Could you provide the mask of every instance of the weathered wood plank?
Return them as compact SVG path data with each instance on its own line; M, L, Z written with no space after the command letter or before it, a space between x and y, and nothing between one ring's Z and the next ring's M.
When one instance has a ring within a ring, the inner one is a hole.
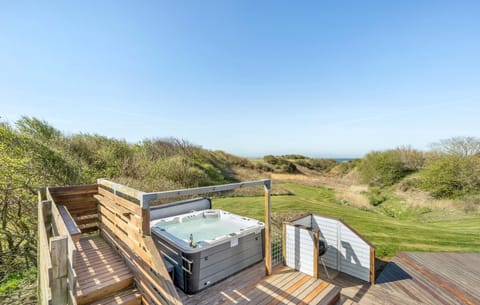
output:
M140 283L145 283L145 285L140 287L142 291L147 293L150 291L151 293L150 297L159 302L167 301L166 304L178 305L182 304L169 276L167 277L161 274L153 274L150 270L152 263L149 254L138 250L134 251L132 247L129 247L127 243L117 237L106 227L102 229L102 236L116 247L134 272L137 280ZM149 286L155 287L156 293L153 292ZM157 300L161 296L165 300ZM140 258L145 257L148 261Z
M318 274L319 256L319 231L317 230L313 230L313 241L314 245L313 254L313 277L318 278Z
M52 299L51 288L53 275L51 258L50 256L49 243L47 235L47 231L45 227L46 221L44 217L45 207L46 206L50 207L51 201L42 201L39 195L38 210L38 247L39 265L38 269L39 289L39 300L40 304L44 305L52 303Z
M141 215L141 206L121 197L115 195L109 191L102 188L99 188L99 194L111 200L112 200L117 204L131 211L135 214L139 216Z
M70 214L65 206L61 205L57 205L58 210L66 226L66 228L74 243L78 241L80 237L81 231Z
M67 243L68 239L67 236L59 236L50 238L50 250L52 261L52 304L63 304L61 305L67 304L67 291L67 282L68 270L67 261L68 247Z
M49 188L51 194L60 195L82 194L87 193L94 193L98 190L98 185L96 184L90 184L88 185L80 185L68 186L52 187L48 187L48 190Z
M271 215L270 194L270 190L265 186L264 199L264 210L265 218L264 216L265 226L264 232L265 236L264 239L265 249L264 253L265 257L264 262L265 260L265 266L266 272L265 270L266 275L270 275L272 272L272 257L271 250L272 252L271 245Z

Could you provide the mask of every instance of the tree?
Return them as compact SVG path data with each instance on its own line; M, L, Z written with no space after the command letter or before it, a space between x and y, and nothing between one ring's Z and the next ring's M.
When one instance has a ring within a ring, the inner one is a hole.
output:
M471 156L480 154L480 138L472 137L453 137L453 138L441 140L439 142L431 144L432 149L436 152L443 153L451 155L466 156Z

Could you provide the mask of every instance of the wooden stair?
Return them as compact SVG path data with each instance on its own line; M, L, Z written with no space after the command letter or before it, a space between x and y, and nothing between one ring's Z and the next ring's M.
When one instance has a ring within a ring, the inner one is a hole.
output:
M136 288L132 288L130 289L124 290L119 293L103 299L102 300L93 302L88 305L116 305L120 304L125 305L139 305L141 302L141 295Z
M75 297L78 305L111 305L115 304L132 305L140 305L141 301L141 294L134 288L134 275L122 259L102 238L97 236L93 237L82 237L76 245L78 250L75 266L75 270L77 274L77 281Z

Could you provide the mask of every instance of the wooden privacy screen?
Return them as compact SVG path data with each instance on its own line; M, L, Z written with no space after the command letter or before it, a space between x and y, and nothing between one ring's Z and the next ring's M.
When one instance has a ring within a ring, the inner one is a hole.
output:
M142 294L142 302L145 304L170 304L174 305L181 304L180 299L167 271L150 235L149 220L149 213L142 209L135 199L125 194L129 192L126 189L121 192L111 189L108 185L98 184L98 194L94 196L98 203L98 214L100 230L102 237L113 245L118 250L134 273L136 279L136 283Z

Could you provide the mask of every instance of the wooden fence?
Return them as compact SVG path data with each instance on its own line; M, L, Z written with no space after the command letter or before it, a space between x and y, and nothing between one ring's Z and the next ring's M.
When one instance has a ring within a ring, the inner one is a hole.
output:
M163 262L156 248L150 235L150 221L149 210L142 209L138 200L134 197L139 191L127 187L117 190L107 181L99 181L98 193L95 197L98 202L98 211L100 230L102 237L113 245L123 257L135 275L136 283L142 294L142 303L147 304L170 304L175 305L182 304Z
M124 259L135 275L135 281L142 294L142 303L147 304L155 304L178 305L182 303L150 235L150 223L149 210L145 211L140 206L137 200L128 196L129 188L122 189L124 193L117 192L105 183L101 184L63 187L52 187L39 192L38 216L39 222L39 258L38 287L40 304L71 304L76 305L75 292L77 278L75 271L75 258L77 254L76 243L82 234L99 232L103 238L111 244Z
M45 192L39 192L38 209L38 247L39 257L38 280L39 304L69 304L76 305L74 293L76 282L76 274L74 269L74 265L76 253L76 247L58 208L52 200L45 200ZM46 197L51 198L47 188L46 193Z

